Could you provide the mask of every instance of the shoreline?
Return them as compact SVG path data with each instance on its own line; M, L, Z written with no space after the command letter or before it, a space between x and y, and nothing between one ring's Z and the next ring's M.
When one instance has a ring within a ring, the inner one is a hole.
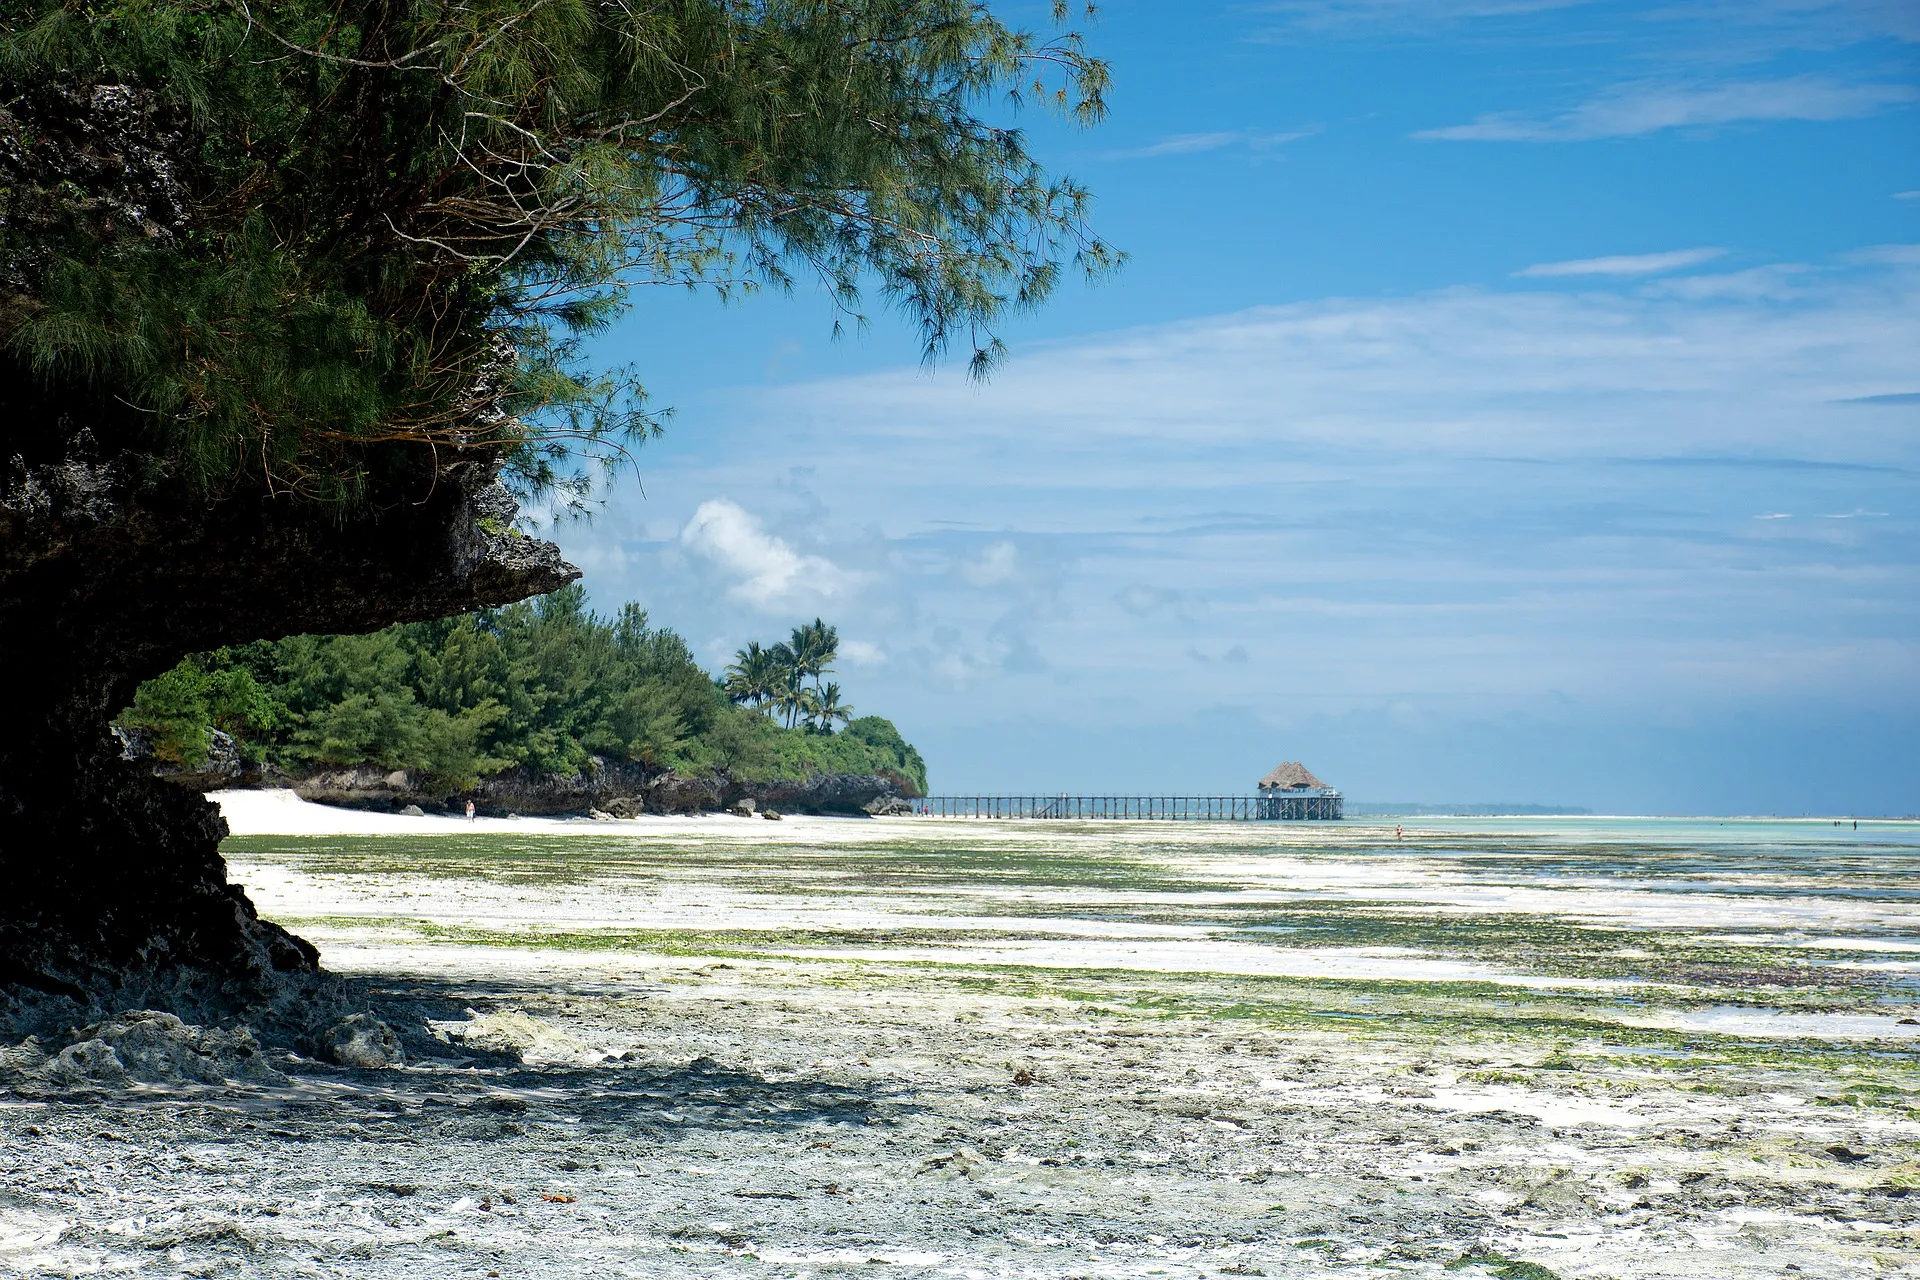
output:
M817 829L823 824L839 828L862 826L876 819L824 815L788 814L775 821L716 811L691 814L647 814L631 819L596 819L587 817L513 816L508 817L437 815L414 816L335 806L304 800L292 789L235 789L203 793L219 808L232 836L322 836L470 834L574 834L634 832L677 834L709 831L717 825L742 828L754 823L771 833L791 823L799 829Z
M323 804L302 799L292 789L231 789L205 793L207 799L219 806L233 836L325 836L525 833L529 834L646 833L666 835L759 830L771 839L780 830L846 833L901 822L1057 828L1066 820L938 818L916 815L889 818L785 813L777 823L720 811L683 814L645 814L629 819L529 816L463 818L452 815L413 816ZM1538 834L1583 827L1604 831L1627 823L1783 825L1854 836L1853 828L1832 825L1853 818L1812 817L1625 815L1406 815L1363 815L1335 822L1207 823L1115 822L1129 828L1260 826L1279 832L1373 832L1406 824L1409 836L1459 833L1466 823L1478 834L1492 824L1520 834ZM1870 830L1920 835L1920 818L1860 818L1859 835Z

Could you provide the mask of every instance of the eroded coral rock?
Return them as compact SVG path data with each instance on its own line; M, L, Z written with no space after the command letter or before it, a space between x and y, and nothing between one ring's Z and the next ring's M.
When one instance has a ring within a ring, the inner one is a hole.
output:
M474 1014L467 1022L441 1022L433 1024L434 1029L450 1041L469 1049L517 1057L529 1065L588 1065L605 1059L608 1055L556 1027L517 1010L506 1010L484 1015Z
M132 1083L160 1085L204 1084L217 1085L235 1081L272 1084L286 1078L267 1061L249 1027L207 1028L188 1024L168 1012L139 1010L115 1016L75 1032L73 1041L36 1066L27 1068L25 1074L59 1086L123 1087Z
M323 1055L338 1065L366 1069L377 1069L401 1065L405 1058L398 1038L388 1024L365 1012L351 1014L336 1024L320 1038Z

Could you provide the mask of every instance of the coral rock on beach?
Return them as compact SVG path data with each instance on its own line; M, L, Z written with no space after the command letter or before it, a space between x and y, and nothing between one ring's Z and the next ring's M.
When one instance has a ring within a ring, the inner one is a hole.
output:
M321 1038L322 1055L338 1065L366 1069L376 1069L400 1065L404 1059L397 1035L386 1023L367 1013L354 1013L341 1020Z
M12 1055L25 1078L65 1088L92 1087L119 1088L135 1083L163 1085L199 1084L218 1085L237 1080L255 1083L279 1083L285 1079L263 1056L260 1045L247 1027L205 1028L185 1023L172 1014L147 1009L121 1014L73 1033L72 1042L49 1054L33 1039Z

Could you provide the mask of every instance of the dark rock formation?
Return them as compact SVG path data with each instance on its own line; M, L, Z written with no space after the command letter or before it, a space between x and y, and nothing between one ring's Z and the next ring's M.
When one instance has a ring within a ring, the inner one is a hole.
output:
M321 772L293 783L297 794L312 802L398 813L412 806L428 812L460 812L470 798L481 813L551 816L587 815L597 810L622 819L645 813L699 813L728 809L749 798L759 807L798 813L862 816L906 811L901 780L886 775L816 774L802 780L748 781L713 775L690 777L633 764L599 761L593 769L573 776L517 769L484 779L470 791L436 787L407 773L362 767Z
M257 918L241 890L227 883L217 845L226 830L215 809L192 791L155 778L108 730L108 718L128 703L137 684L194 651L299 632L354 632L504 603L557 588L579 575L552 546L513 532L514 501L497 482L497 461L473 457L397 468L351 516L250 488L211 501L168 479L164 464L131 448L101 446L92 423L23 395L2 408L32 415L11 439L26 446L0 463L0 667L14 675L0 712L0 984L121 1007L193 999L236 1006L256 1001L285 973L312 970L314 948Z
M296 499L267 477L229 476L199 484L153 442L151 422L109 389L50 384L7 351L0 354L0 665L10 684L0 708L0 1007L75 1000L98 1011L152 1005L210 1017L284 993L317 964L312 946L259 919L217 853L225 823L191 787L232 779L233 760L216 751L206 774L161 781L135 742L110 735L107 720L128 703L137 684L197 650L302 632L353 632L495 605L551 590L578 576L552 546L514 533L515 503L499 482L495 452L370 444L358 455L365 500L348 510ZM28 313L56 240L175 242L193 229L196 151L186 122L142 88L42 83L0 103L0 223L17 235L0 269L0 315Z
M895 780L883 775L853 774L814 774L803 780L731 784L724 798L725 805L731 805L743 798L752 798L761 810L771 809L786 813L834 814L848 816L868 816L876 811L872 806L885 801L903 798Z
M211 731L206 757L197 768L184 767L156 757L148 732L142 729L113 725L110 730L121 748L122 759L146 765L156 776L191 790L203 792L252 783L258 780L259 771L248 767L232 735L216 729Z

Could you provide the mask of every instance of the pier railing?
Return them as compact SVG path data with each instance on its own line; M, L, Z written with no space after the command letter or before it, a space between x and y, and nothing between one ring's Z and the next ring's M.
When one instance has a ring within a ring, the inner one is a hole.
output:
M1249 796L931 796L911 801L916 814L946 818L1154 821L1217 821L1340 820L1343 816L1341 795L1333 794Z

